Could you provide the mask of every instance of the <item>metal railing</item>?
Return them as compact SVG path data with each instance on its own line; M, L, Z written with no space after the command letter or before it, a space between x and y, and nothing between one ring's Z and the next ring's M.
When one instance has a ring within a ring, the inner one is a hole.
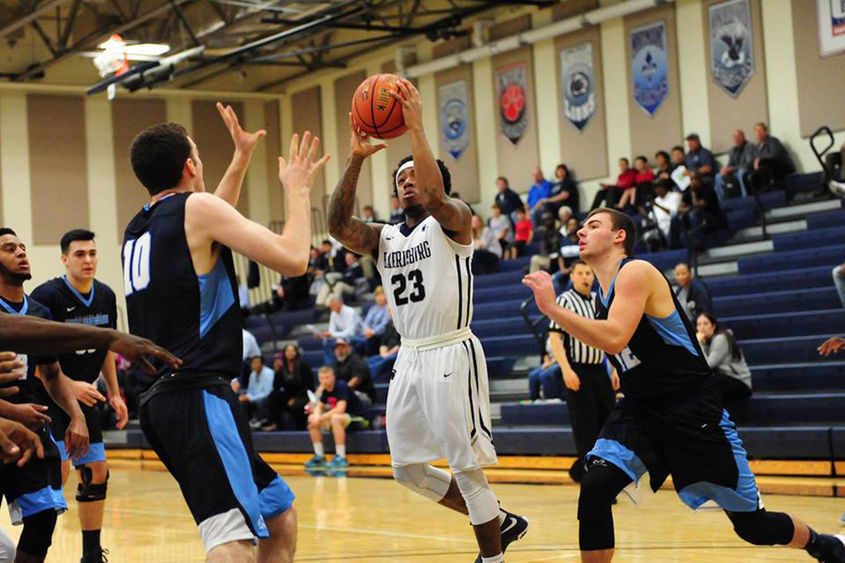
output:
M535 339L539 348L541 357L545 354L546 348L546 341L547 331L540 330L538 327L545 323L548 327L548 319L545 315L541 315L538 319L532 321L528 311L533 304L536 310L535 298L532 294L530 297L523 301L520 307L520 312L529 330Z

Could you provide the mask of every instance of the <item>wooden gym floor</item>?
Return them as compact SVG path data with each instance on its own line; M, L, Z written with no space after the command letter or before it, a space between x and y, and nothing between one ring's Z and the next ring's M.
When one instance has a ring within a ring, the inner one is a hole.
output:
M476 554L476 546L467 519L411 493L387 479L351 477L313 477L300 474L285 477L297 495L299 530L297 560L351 562L471 562ZM172 478L152 464L141 465L139 461L114 460L103 537L111 563L203 561L204 553L193 521ZM779 548L756 548L736 539L726 518L720 511L693 512L683 506L672 491L662 490L639 509L624 500L614 509L617 534L617 561L810 561L805 553ZM577 486L497 483L493 486L505 507L528 517L531 523L527 536L508 550L507 562L577 561ZM840 533L839 516L845 509L845 502L839 497L764 495L768 509L794 512L818 530ZM59 518L48 562L78 562L82 545L73 497L77 478L72 475L65 492L71 510ZM0 527L16 540L21 529L10 525L6 509L0 511Z

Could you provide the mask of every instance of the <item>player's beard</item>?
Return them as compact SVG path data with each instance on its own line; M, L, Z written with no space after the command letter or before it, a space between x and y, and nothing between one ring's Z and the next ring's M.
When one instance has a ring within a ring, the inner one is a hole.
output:
M22 286L24 282L31 279L32 277L31 273L16 273L12 272L2 264L0 264L0 277L7 279L12 285Z

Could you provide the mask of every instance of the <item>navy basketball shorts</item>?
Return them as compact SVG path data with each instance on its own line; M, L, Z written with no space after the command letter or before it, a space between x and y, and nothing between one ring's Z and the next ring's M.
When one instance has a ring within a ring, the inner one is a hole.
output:
M62 493L61 472L61 463L58 449L50 434L48 426L44 426L37 433L42 443L45 455L42 460L34 456L22 468L13 463L0 465L0 493L6 498L12 523L16 525L22 524L24 518L48 510L54 510L60 514L68 509Z
M149 398L141 407L140 420L145 436L161 460L180 485L181 491L198 526L206 551L228 542L270 537L265 520L286 511L293 503L294 495L290 488L254 450L248 425L241 417L236 396L228 385L220 384L200 388L158 393Z
M80 408L84 414L89 435L89 449L85 455L73 461L74 467L79 467L88 463L106 461L106 457L101 424L100 415L96 407L89 406L79 403ZM69 459L65 448L64 439L65 433L70 421L69 417L64 411L54 404L51 408L49 414L51 418L51 429L60 453L62 462Z
M716 391L707 390L692 397L670 403L646 403L625 399L618 402L612 411L594 447L587 455L588 465L591 459L600 458L618 467L632 478L633 484L624 490L636 504L658 490L668 476L672 476L674 487L682 501L695 510L710 500L726 510L736 512L753 512L763 507L755 479L748 462L746 452L736 430Z

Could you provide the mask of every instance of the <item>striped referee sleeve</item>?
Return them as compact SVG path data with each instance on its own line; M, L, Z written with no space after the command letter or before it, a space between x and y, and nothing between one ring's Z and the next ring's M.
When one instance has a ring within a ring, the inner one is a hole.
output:
M566 304L566 297L567 291L558 296L556 302L559 307L566 308L572 311L572 308ZM550 317L549 332L555 332L562 333L564 332L560 326Z

